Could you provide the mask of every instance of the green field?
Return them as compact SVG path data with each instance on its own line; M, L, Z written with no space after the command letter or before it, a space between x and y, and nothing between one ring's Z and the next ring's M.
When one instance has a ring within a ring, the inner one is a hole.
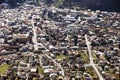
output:
M87 65L89 62L89 54L88 56L87 51L78 51L78 52L81 56L81 60L85 62Z
M58 7L63 4L62 0L58 0L55 5L57 7Z
M0 65L0 74L4 74L7 70L9 67L9 65L7 64L2 64L4 65Z
M39 73L43 74L44 72L43 68L41 67L38 68Z
M62 55L56 56L56 59L62 59L60 60L66 59L66 56L65 56L61 54Z

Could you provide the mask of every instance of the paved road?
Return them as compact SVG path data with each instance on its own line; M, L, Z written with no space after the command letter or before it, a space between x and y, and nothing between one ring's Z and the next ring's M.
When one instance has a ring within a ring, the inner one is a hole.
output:
M39 55L39 60L41 67L43 65L42 62L42 57L43 56Z
M47 10L48 8L48 11L57 10L55 11L62 12L68 12L79 13L84 11L79 11L71 9L67 9L66 7L66 9L62 9L54 7L49 7L49 8L45 6Z
M85 35L86 44L88 48L89 57L90 61L90 65L93 67L99 78L99 80L104 80L104 79L100 73L95 65L95 63L93 61L93 57L92 56L90 43L88 40L87 35Z

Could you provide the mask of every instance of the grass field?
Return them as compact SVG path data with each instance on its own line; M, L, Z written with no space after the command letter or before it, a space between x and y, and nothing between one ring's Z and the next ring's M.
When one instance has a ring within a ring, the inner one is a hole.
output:
M58 7L64 3L60 0L58 0L55 5L57 7Z
M87 51L78 51L78 52L81 56L81 60L85 62L87 65L89 62L89 54L88 56Z
M43 68L41 67L38 68L39 73L43 74L44 72Z
M56 59L62 59L60 60L66 59L66 56L65 56L61 54L62 55L56 56Z
M0 65L0 74L4 74L7 70L9 67L9 65L7 64L2 64L4 65Z

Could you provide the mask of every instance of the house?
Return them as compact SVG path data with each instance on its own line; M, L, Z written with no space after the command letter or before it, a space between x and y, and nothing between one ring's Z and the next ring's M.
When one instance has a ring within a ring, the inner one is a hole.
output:
M8 76L6 75L1 75L1 79L3 80L7 80L8 78Z
M76 21L75 17L73 17L70 15L65 15L67 16L63 17L64 21L67 22L69 21L71 24L71 22L75 22Z
M58 77L59 76L55 73L52 73L49 75L51 79L57 79Z
M32 68L31 67L30 72L35 73L37 72L37 68Z
M65 76L63 80L70 80L70 76Z
M16 53L16 51L10 51L2 50L0 53L0 57L2 55L6 55Z
M50 71L54 70L51 68L47 68L49 69L44 69L44 73L50 73Z
M29 41L29 34L22 34L18 33L20 34L15 34L14 33L13 38L17 40L15 41L21 43L25 43L25 42Z

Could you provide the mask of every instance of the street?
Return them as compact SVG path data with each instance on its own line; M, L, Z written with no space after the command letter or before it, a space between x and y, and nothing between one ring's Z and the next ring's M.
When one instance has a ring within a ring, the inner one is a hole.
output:
M99 80L104 80L104 79L100 73L95 65L95 63L93 61L93 57L92 56L90 43L88 40L87 35L85 35L86 44L88 49L89 56L90 62L90 64L93 68L97 74L99 78Z

